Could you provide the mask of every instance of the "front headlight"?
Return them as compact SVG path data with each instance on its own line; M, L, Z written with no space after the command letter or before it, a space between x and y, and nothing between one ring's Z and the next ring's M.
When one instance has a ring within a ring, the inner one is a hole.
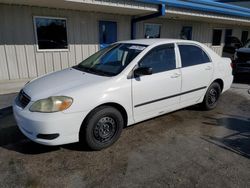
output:
M54 96L44 99L42 99L37 101L33 104L32 105L29 110L32 112L41 112L48 113L57 112L65 110L70 107L73 102L73 99L69 97L63 96Z

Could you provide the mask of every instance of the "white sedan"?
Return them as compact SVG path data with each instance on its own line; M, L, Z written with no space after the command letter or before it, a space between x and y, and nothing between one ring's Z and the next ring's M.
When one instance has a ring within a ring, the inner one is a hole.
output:
M173 111L192 105L198 104L205 109L210 110L216 107L220 94L229 89L233 80L231 64L231 60L227 58L222 58L205 45L192 41L165 39L148 39L119 42L101 50L74 67L46 75L29 82L20 92L13 104L15 118L22 133L35 142L46 145L59 145L83 141L93 150L99 150L107 147L117 141L124 127Z

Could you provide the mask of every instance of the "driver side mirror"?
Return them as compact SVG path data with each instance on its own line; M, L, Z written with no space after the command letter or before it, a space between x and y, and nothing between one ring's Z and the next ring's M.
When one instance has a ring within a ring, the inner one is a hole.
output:
M140 67L134 70L134 75L137 77L145 75L152 75L153 72L151 67Z

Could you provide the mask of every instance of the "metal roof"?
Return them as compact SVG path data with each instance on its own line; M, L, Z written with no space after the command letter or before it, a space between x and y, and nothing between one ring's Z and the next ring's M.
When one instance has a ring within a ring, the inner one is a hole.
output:
M138 1L146 3L157 4L165 4L166 6L178 8L188 9L200 11L226 15L246 18L250 18L250 9L241 7L234 5L217 2L213 0L136 0Z

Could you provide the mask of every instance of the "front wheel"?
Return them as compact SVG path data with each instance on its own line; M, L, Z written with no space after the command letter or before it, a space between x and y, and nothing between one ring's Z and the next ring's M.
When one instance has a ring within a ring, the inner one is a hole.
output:
M207 91L203 101L202 103L202 107L206 110L210 110L214 109L217 105L218 101L219 98L221 93L221 89L220 85L216 82L215 82L211 84Z
M122 130L124 126L124 121L121 113L116 109L112 107L106 106L102 106L92 111L88 116L86 122L82 125L82 129L80 133L80 141L84 141L88 146L90 149L95 150L100 150L106 148L110 146L117 141L121 134Z

